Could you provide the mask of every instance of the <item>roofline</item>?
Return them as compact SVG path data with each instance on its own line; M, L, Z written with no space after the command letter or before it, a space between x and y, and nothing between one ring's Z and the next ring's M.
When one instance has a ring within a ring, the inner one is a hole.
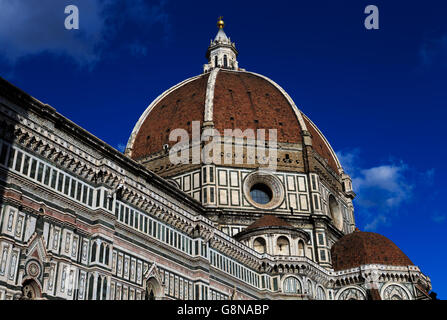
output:
M301 111L301 112L303 115L309 122L312 126L323 139L323 140L330 151L335 161L339 171L338 173L340 174L344 172L344 171L338 158L335 152L328 141L324 135L316 125L314 124L312 120L308 117Z
M125 155L131 158L135 139L141 127L146 119L150 113L160 101L172 92L177 89L203 76L205 74L200 74L202 75L195 76L187 79L173 86L164 92L160 95L148 106L140 117L133 129L128 141L125 151Z
M222 70L227 72L244 73L255 76L267 81L277 89L285 97L295 114L302 132L309 131L303 118L305 117L316 131L322 138L324 142L330 151L331 155L334 159L338 170L338 174L342 173L343 169L337 156L331 145L323 134L313 122L301 111L287 92L277 83L271 79L258 73L246 71L222 69ZM136 136L144 122L150 113L161 100L177 89L205 75L205 74L202 74L197 76L189 78L171 87L156 98L146 109L140 117L135 126L130 136L126 147L125 154L126 156L131 157ZM206 90L205 107L204 111L205 115L204 121L210 121L209 118L213 116L214 94L214 88L217 77L217 73L221 70L219 67L207 74L210 74L210 78L208 82ZM212 94L208 94L208 90L212 90Z
M114 148L94 135L62 115L56 111L56 109L38 100L6 80L0 76L0 94L8 100L19 105L22 109L30 109L41 117L50 121L58 125L58 129L66 133L79 139L84 143L98 152L103 154L123 167L137 176L144 178L156 187L182 202L198 211L201 215L205 210L201 203L196 200L169 183L164 179Z
M268 81L273 85L285 96L295 113L302 130L307 132L307 127L304 121L303 116L309 121L312 126L320 135L327 146L336 162L339 171L339 175L343 171L342 167L336 154L327 139L314 123L299 109L293 100L287 92L278 84L269 78L259 74L251 72L245 72L247 73L255 75L264 79Z
M262 226L260 227L250 228L246 228L246 229L238 233L234 236L236 239L240 239L252 233L254 233L262 231L266 231L285 230L301 234L308 241L309 241L311 236L305 231L292 226Z
M271 79L267 77L257 73L244 71L246 73L254 75L263 79L267 81L280 91L289 103L293 110L297 118L297 120L299 124L302 131L307 131L307 127L302 117L300 109L298 108L293 100L287 92L277 83Z

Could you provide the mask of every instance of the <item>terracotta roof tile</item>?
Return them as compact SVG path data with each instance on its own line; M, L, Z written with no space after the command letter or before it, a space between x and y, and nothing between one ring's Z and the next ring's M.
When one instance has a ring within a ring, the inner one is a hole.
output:
M247 129L265 129L266 133L266 139L268 139L268 129L277 129L277 142L282 143L302 143L302 129L292 106L283 93L270 82L262 77L246 72L239 72L220 70L217 75L214 91L213 110L213 119L214 127L223 135L225 129L239 129L243 132ZM209 74L205 74L177 88L176 88L155 105L138 130L133 144L131 157L136 160L146 157L162 150L165 144L172 146L177 142L169 142L169 135L170 131L178 128L187 130L191 138L191 121L199 121L202 125L204 118L206 93ZM304 116L304 120L312 136L313 146L317 153L327 160L332 169L338 172L336 161L333 156L320 133L311 125L308 119Z
M397 266L404 266L413 265L412 261L389 239L377 233L357 231L344 236L335 243L331 249L331 256L334 270L344 270L370 264L379 264Z
M291 227L291 225L286 222L282 219L272 215L264 215L264 216L257 220L252 224L246 228L246 230L250 230L265 227Z

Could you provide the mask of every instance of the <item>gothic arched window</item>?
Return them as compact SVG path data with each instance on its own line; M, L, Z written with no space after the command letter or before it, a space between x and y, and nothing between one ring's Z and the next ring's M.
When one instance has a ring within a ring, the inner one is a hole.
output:
M307 284L308 295L312 297L313 295L312 282L309 280L308 279Z
M155 300L155 297L153 289L151 289L148 295L148 300Z
M293 277L289 277L285 279L283 285L283 292L285 293L300 294L302 293L302 289L301 284L297 278Z
M107 278L104 278L103 283L102 296L102 300L106 300L107 298Z
M317 299L320 300L326 300L326 295L323 288L319 286L317 288Z
M228 60L227 55L224 55L224 67L227 68L228 66Z
M95 241L92 246L91 261L92 262L94 262L96 259L96 255L97 245Z
M92 300L93 298L94 279L93 275L90 275L89 281L88 292L88 300Z
M32 299L30 300L38 299L42 296L41 295L40 289L36 282L33 280L28 280L23 283L22 290L23 297L26 299Z
M99 262L104 263L103 259L104 259L105 244L103 242L100 247L99 258Z
M106 246L105 251L105 259L104 263L107 264L109 263L109 246Z
M155 300L160 298L162 294L162 291L160 285L156 279L155 278L151 278L151 279L147 281L146 286L145 300Z
M383 300L408 300L409 298L408 294L405 291L401 286L393 284L386 287L383 292L382 297Z
M97 281L97 287L96 296L96 300L100 300L101 298L101 294L100 296L101 292L102 282L102 278L98 276Z

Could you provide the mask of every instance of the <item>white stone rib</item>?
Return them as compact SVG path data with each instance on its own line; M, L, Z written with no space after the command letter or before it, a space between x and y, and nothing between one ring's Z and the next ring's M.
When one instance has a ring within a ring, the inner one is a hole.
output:
M167 90L155 99L146 109L139 119L134 128L129 139L126 147L125 154L130 158L132 154L133 146L136 136L147 117L156 105L164 98L172 92L177 89L188 83L200 78L203 74L185 80Z
M308 131L307 127L304 121L302 112L296 105L292 99L284 89L272 80L262 75L256 73L250 72L245 72L262 78L266 80L276 87L286 98L292 107L296 115L302 130ZM331 154L335 160L340 174L342 170L342 168L338 158L335 153L328 141L322 133L314 123L306 116L307 119L314 129L320 134L331 153Z
M335 160L340 174L342 173L343 169L339 160L336 154L326 138L316 125L312 122L312 120L303 113L303 114L309 122L314 129L318 132L327 146L331 153L331 154ZM300 112L302 113L301 110Z
M204 122L212 122L213 120L214 95L214 92L217 75L219 71L219 68L216 68L212 70L208 79L206 97L205 103Z

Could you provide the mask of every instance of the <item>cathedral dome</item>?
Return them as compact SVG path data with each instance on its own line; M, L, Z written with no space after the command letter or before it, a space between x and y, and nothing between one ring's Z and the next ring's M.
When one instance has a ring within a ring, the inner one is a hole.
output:
M129 140L126 153L135 160L140 160L163 150L163 146L167 145L172 146L177 142L169 142L169 135L170 131L178 128L186 130L191 138L193 121L199 121L201 125L212 125L222 136L225 129L253 129L256 133L256 129L277 129L277 143L304 144L304 135L310 135L314 150L319 154L336 173L340 173L340 164L333 150L319 129L300 111L287 93L277 84L268 78L254 73L238 70L231 70L223 68L215 68L210 72L188 79L171 88L153 101L143 114L135 127Z
M352 233L344 236L335 243L331 248L331 252L333 267L335 271L344 270L358 267L362 265L377 264L395 266L406 266L413 265L412 261L389 239L379 234L371 232L362 232L357 230Z

